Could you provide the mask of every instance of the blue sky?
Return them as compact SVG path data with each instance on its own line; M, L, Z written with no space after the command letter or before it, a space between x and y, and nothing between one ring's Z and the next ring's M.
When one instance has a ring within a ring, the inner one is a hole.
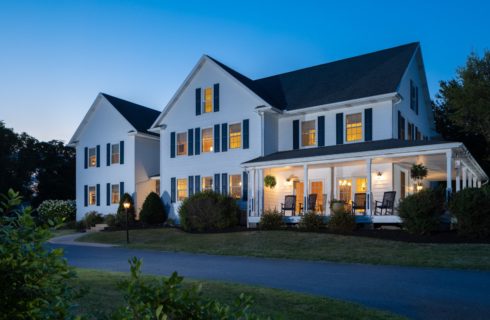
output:
M68 141L98 93L102 91L161 111L202 54L208 54L252 78L262 77L415 41L421 42L431 94L437 93L439 80L452 78L456 68L464 64L466 57L472 50L481 54L484 49L490 49L490 2L486 1L359 1L242 1L32 1L0 1L0 119L19 132L24 131L41 140L57 139Z

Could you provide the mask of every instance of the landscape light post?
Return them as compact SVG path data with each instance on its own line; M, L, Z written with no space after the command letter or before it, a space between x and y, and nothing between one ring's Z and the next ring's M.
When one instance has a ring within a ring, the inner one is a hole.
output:
M128 245L129 243L129 220L128 209L129 209L131 204L130 203L129 201L125 201L123 204L125 210L126 220L126 239Z

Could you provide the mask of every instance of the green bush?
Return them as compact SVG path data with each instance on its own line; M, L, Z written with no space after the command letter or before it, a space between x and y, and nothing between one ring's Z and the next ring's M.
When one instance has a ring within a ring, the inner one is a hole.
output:
M37 209L38 213L38 217L42 223L48 223L49 220L53 221L55 219L62 219L66 222L73 221L76 219L76 205L75 201L71 200L46 200L41 203Z
M113 214L108 214L104 216L104 223L106 224L110 227L115 227L116 225L116 216Z
M351 214L348 210L344 210L336 213L333 213L330 217L327 225L329 230L346 233L351 232L356 229L355 216Z
M129 201L130 203L130 208L128 208L128 212L129 224L130 226L135 224L135 209L134 202L132 198L128 193L124 193L120 200L118 208L116 215L116 225L120 227L125 227L126 225L126 210L123 205L124 202Z
M187 231L200 231L198 232L217 230L222 230L228 228L238 226L240 210L236 202L236 200L231 197L211 191L206 191L204 192L197 193L185 199L182 203L179 210L180 223L183 229Z
M163 224L167 217L163 203L160 198L155 192L151 192L146 198L143 204L142 209L139 217L141 222L145 224L152 225Z
M299 226L300 230L307 231L317 231L321 229L324 225L323 221L323 217L314 212L310 211L306 213L301 217L299 224Z
M403 227L407 229L407 231L413 234L429 234L438 230L440 223L440 217L444 209L444 193L440 190L426 189L410 195L401 200L398 209L399 215L403 223Z
M456 217L458 233L462 235L477 238L481 238L490 237L490 187L478 188L468 188L455 193L450 203L450 209L452 214Z
M83 220L87 229L88 228L95 226L96 224L100 224L104 222L104 217L99 213L95 211L91 211L87 213L86 213Z
M276 230L280 229L284 226L283 217L281 213L280 213L276 210L265 210L260 219L259 226L260 229L267 230Z

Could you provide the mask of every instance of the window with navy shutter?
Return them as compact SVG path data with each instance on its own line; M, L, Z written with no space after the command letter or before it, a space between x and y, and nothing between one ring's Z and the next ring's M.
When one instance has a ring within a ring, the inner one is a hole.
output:
M293 120L293 124L292 122L293 128L293 149L299 149L299 120Z
M242 175L242 199L243 201L247 201L248 199L248 174L245 170Z
M188 176L188 195L191 196L194 194L194 176Z
M171 158L175 158L175 132L171 132L170 137L170 156Z
M227 123L223 123L222 126L221 136L222 144L222 151L225 152L227 151L228 147L228 125Z
M221 125L218 124L214 125L214 152L220 152L220 126Z
M337 113L336 116L336 144L343 144L343 113Z
M88 167L88 147L85 147L84 150L84 168L87 169Z
M125 192L124 187L124 182L120 182L120 198L122 199L124 195Z
M222 194L226 195L227 193L228 195L228 177L227 173L222 173L222 177L221 181L222 185Z
M215 174L214 177L214 191L218 193L220 192L220 174Z
M365 130L365 141L372 141L372 120L373 122L372 115L372 108L369 108L364 110Z
M111 203L110 204L111 196L111 187L110 183L106 183L106 204L108 207Z
M84 206L87 207L88 205L88 185L84 185Z
M100 206L100 184L96 184L96 205L99 206Z
M119 149L120 155L120 164L124 164L124 153L125 155L124 146L124 141L120 141L120 151Z
M109 143L107 143L106 148L106 165L109 166L110 166L111 162L111 144Z
M171 203L175 203L176 201L176 179L177 178L173 177L171 179Z
M249 147L249 119L245 119L244 121L243 119L243 149L248 149Z
M317 120L318 124L318 146L320 147L325 146L325 116L319 116Z
M200 153L200 128L195 128L195 134L194 132L195 141L195 145L194 143L195 149L195 155L199 155Z
M201 191L200 184L201 178L200 180L200 175L196 175L194 178L195 188L194 188L196 193L199 193Z
M95 166L100 167L100 145L97 145L96 150L96 161L97 165Z
M215 84L214 85L213 91L214 95L214 112L218 112L220 107L220 96L219 83Z
M193 129L188 129L188 155L191 156L193 155L194 151L194 142Z
M201 113L201 88L196 88L195 93L195 111L196 115L200 115Z

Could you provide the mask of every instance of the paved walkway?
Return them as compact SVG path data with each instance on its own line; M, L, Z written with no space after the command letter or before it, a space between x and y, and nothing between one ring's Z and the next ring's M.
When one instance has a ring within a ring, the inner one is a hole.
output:
M138 250L116 247L86 246L61 244L51 244L52 247L64 247L65 255L71 265L83 268L91 268L114 271L129 271L128 259L135 256L143 259L143 272L147 274L169 275L176 270L183 276L196 279L220 280L282 289L342 299L381 309L387 310L416 319L490 319L490 272L390 266L382 266L274 259L223 256Z

